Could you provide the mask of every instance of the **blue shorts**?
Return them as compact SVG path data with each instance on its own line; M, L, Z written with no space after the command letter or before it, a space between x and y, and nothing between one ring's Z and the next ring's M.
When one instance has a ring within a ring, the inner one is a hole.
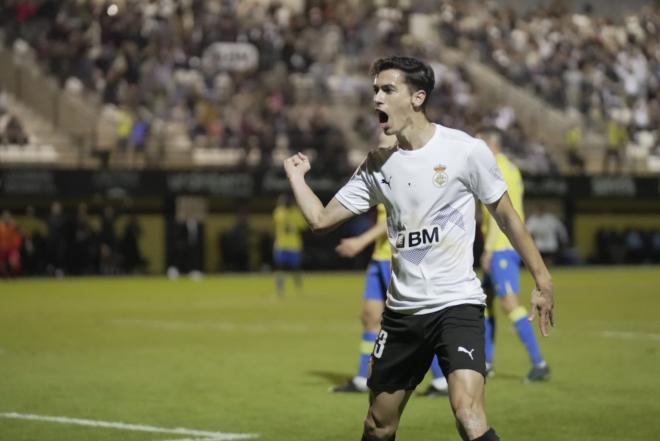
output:
M520 294L520 267L521 259L518 253L514 250L493 251L489 279L497 296L504 296L510 294Z
M274 252L274 263L277 269L299 269L301 266L302 256L302 252L296 251L276 249Z
M390 283L391 271L391 262L388 260L382 261L372 260L368 267L364 295L364 300L373 300L386 301L387 289Z

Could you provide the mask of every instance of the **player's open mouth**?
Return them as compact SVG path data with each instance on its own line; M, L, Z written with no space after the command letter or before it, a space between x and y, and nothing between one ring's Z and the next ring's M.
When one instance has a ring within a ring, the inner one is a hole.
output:
M389 126L388 123L387 125L389 118L388 114L382 111L378 110L377 111L378 116L379 118L380 126L383 130Z

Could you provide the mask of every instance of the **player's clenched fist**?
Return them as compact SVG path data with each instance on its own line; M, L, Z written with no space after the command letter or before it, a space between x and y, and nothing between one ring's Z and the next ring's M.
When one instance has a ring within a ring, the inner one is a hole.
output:
M298 153L284 160L284 168L287 176L290 180L297 177L302 177L310 170L311 166L309 160L306 155L299 152Z
M350 258L355 257L358 253L364 249L360 242L358 238L346 238L341 240L339 245L334 249L340 256Z

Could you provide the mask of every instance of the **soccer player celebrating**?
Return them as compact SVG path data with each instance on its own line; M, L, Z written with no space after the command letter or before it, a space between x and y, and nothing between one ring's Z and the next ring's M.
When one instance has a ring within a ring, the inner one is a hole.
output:
M387 216L384 204L377 204L377 220L375 225L361 235L343 239L336 248L337 253L344 257L354 257L373 242L375 242L370 264L367 271L362 312L361 317L363 328L358 374L343 384L338 385L332 388L332 392L368 392L367 378L370 356L380 328L380 322L387 296L387 291L390 281L392 252L387 237ZM432 369L434 379L424 395L448 395L448 385L436 357L433 358Z
M547 380L550 376L550 370L543 357L532 326L527 317L526 308L518 303L518 297L520 290L520 257L499 227L495 219L484 206L482 229L484 237L484 251L480 260L481 267L484 272L484 283L499 299L504 312L514 324L518 337L525 347L532 363L532 367L525 380L532 382ZM502 136L497 128L485 128L480 130L477 136L485 141L495 155L496 161L507 185L509 197L514 208L524 221L523 202L524 187L519 168L509 160L502 150ZM486 368L489 376L494 375L493 363L495 350L494 337L494 316L485 322L486 344Z
M370 390L368 411L364 422L363 441L394 441L402 412L411 394L424 377L434 355L438 357L449 384L449 398L459 433L463 440L493 441L500 440L487 422L484 401L485 371L484 346L484 293L472 267L475 224L475 195L486 205L530 270L537 284L532 296L532 316L539 314L542 334L547 335L552 322L554 296L551 277L523 222L511 205L506 186L492 153L485 143L462 132L429 122L423 109L434 86L434 74L429 66L414 58L392 57L377 60L372 67L375 108L383 131L398 138L395 146L371 151L352 177L325 207L304 180L311 167L308 157L300 153L285 159L284 166L298 204L311 228L318 232L326 231L379 203L385 204L388 217L388 238L393 249L392 274L380 330L373 349L368 384Z

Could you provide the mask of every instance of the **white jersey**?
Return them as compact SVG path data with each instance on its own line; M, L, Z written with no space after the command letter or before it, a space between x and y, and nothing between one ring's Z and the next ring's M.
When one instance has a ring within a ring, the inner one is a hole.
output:
M407 314L426 314L459 304L484 304L485 298L480 282L473 270L473 246L475 230L475 195L486 204L498 201L507 189L493 154L485 143L458 130L437 125L431 140L418 150L406 150L395 147L372 150L349 181L335 196L340 203L355 214L364 213L379 202L385 204L388 217L388 237L393 250L392 265L393 272L386 302L388 309Z

